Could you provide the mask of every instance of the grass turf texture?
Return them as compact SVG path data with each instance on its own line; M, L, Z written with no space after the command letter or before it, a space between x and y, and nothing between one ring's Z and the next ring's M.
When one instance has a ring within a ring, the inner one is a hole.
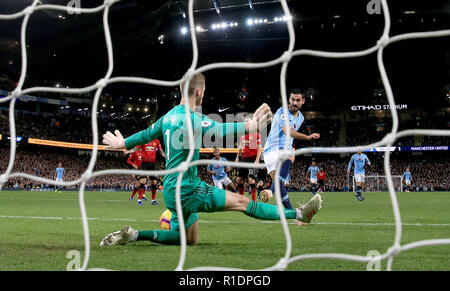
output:
M36 192L2 191L0 195L0 270L65 270L73 257L66 258L70 250L80 251L82 262L84 253L84 243L77 192ZM358 202L352 193L324 193L322 209L310 225L300 227L288 221L293 244L291 256L315 253L341 253L365 256L369 250L377 250L382 253L392 246L395 234L394 218L389 193L364 193L366 200ZM161 192L157 196L159 207L146 200L141 207L136 206L136 200L128 201L128 192L86 192L85 197L91 244L91 253L88 268L105 268L119 270L172 270L177 266L180 252L180 246L165 246L143 241L115 247L99 247L100 240L107 234L127 225L139 230L159 229L159 217L165 209ZM281 223L256 220L240 213L223 212L210 214L200 213L199 245L188 246L185 267L215 266L257 269L269 267L277 263L285 254L286 244ZM398 197L403 224L402 245L413 241L441 238L450 238L450 192L419 192L415 193L398 193ZM403 252L394 259L393 270L450 270L450 245L423 247ZM289 265L288 270L366 270L366 263L324 259L299 260ZM304 203L310 199L312 193L290 193L291 201ZM382 270L386 268L387 259L381 263Z

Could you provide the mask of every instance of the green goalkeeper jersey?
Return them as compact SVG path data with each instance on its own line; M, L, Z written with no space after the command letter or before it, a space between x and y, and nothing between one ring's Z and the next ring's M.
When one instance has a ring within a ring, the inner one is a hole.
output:
M165 147L166 161L166 170L174 169L187 160L189 153L189 138L186 121L185 109L185 105L178 105L171 110L148 128L129 137L125 141L125 145L127 149L131 149L138 145L145 144L163 135ZM234 138L245 134L245 123L220 123L190 109L190 115L193 128L194 142L194 153L192 161L198 160L203 139L210 139L214 136L216 141L221 138ZM191 166L184 174L181 183L181 199L182 205L185 200L189 198L196 188L202 182L197 173L197 166ZM163 184L164 188L164 197L166 205L169 209L175 209L175 190L179 171L165 175Z

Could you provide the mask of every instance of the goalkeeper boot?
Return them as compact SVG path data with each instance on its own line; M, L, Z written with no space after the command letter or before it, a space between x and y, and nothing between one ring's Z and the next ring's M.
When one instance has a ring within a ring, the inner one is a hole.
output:
M317 193L317 194L305 204L295 209L301 213L301 218L297 219L300 221L306 223L310 223L315 214L317 214L321 208L322 199L320 194Z
M100 242L100 246L107 246L122 245L126 244L130 242L136 241L137 235L138 235L138 231L134 230L133 228L129 226L125 226L120 230L109 234Z

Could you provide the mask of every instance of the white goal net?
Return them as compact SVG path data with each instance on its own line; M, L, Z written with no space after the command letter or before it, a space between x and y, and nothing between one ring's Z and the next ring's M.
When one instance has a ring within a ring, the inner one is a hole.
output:
M391 20L387 0L381 0L381 4L384 21L384 29L378 41L365 50L346 52L329 52L303 49L294 50L296 38L292 21L286 21L289 37L289 45L287 50L279 57L270 61L259 63L229 62L208 64L200 67L197 66L199 54L194 17L194 0L190 0L188 8L189 30L192 41L193 56L191 65L183 79L172 81L142 78L129 76L119 77L112 77L114 67L113 46L108 19L111 6L122 0L105 0L103 4L94 8L83 8L43 4L36 0L31 5L19 12L0 16L0 20L22 19L21 30L21 49L22 63L20 78L14 91L8 97L0 99L0 103L9 103L10 149L9 163L5 172L0 175L0 187L11 178L21 177L52 185L69 186L80 185L79 200L85 244L85 252L81 269L87 271L90 257L90 242L88 221L84 198L86 183L92 178L109 174L124 174L165 175L168 171L152 171L112 170L94 171L98 150L98 137L97 114L100 96L103 90L107 85L120 82L145 84L161 86L177 86L187 80L183 89L187 96L189 82L195 74L222 68L247 69L257 69L281 64L280 87L284 112L287 116L286 72L291 59L298 56L312 56L322 58L353 58L376 54L378 67L386 94L392 118L392 131L381 140L375 143L361 146L362 151L381 146L392 146L396 139L411 135L450 136L450 130L431 130L421 129L398 131L399 122L392 89L383 61L384 49L392 43L413 39L450 36L450 30L410 33L390 36ZM12 172L16 154L16 133L14 113L16 101L21 95L39 92L48 92L70 94L77 94L95 91L92 106L92 130L94 147L88 167L79 179L68 182L59 182L24 173ZM34 13L42 10L54 10L72 14L77 13L82 14L103 13L103 24L109 65L102 79L96 80L88 87L72 89L47 87L24 88L27 71L27 24ZM402 220L390 168L390 152L386 152L384 159L384 166L387 185L392 203L395 222L395 236L391 246L385 253L374 257L335 253L301 254L292 254L292 241L281 201L279 184L277 182L275 194L286 241L285 255L273 266L263 270L286 270L291 262L308 259L338 259L370 263L388 259L387 269L391 270L395 256L404 251L419 247L442 244L450 244L450 238L434 239L414 242L402 245ZM181 239L179 262L175 270L184 270L186 255L186 237L180 199L180 184L182 175L192 165L208 165L212 163L209 159L192 162L194 151L194 142L192 126L187 103L186 104L186 117L189 136L190 153L186 161L176 169L179 173L178 185L176 194L177 204L177 214L180 219ZM344 148L334 147L319 149L323 153L353 153L357 151L357 146ZM263 168L264 164L256 166L251 163L231 163L225 163L232 167ZM288 152L280 156L275 178L278 179L282 162L288 158ZM228 268L216 266L214 267L197 267L189 270L232 270ZM315 148L296 149L295 155L303 155L315 152ZM280 0L285 16L290 17L290 11L286 0ZM286 143L290 140L290 132L287 131Z
M374 176L365 176L364 181L364 186L363 191L366 192L385 192L389 191L388 182L388 177L386 176L381 175L378 175ZM391 176L393 187L397 192L403 192L403 180L402 176L398 175L393 175ZM356 192L356 184L355 177L353 177L353 192Z

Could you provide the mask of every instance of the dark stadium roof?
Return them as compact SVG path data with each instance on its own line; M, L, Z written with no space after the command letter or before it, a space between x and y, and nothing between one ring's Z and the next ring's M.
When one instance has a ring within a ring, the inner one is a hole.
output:
M115 65L114 76L139 76L170 80L180 79L191 63L192 49L189 34L181 35L180 28L189 24L184 16L189 1L157 1L139 0L118 2L111 8L110 21L114 50ZM54 11L38 11L31 18L27 29L29 70L25 87L40 85L52 86L57 83L72 87L92 85L106 73L107 61L101 13L90 15L69 15ZM249 17L272 18L282 14L280 2L267 0L254 1L242 0L199 0L194 5L196 23L208 29L211 24L226 21L235 21L241 23L237 28L219 31L209 30L198 35L200 54L199 65L220 61L242 61L255 62L266 61L280 56L287 48L288 40L286 26L281 23L249 28L245 23ZM293 14L296 33L296 49L303 48L334 51L360 50L373 46L382 33L384 22L382 15L369 15L366 9L367 1L354 0L338 1L309 0L305 1L287 1ZM349 105L372 102L377 95L374 90L382 89L375 54L364 58L337 60L302 57L294 58L288 68L288 88L300 88L314 92L315 98L311 108L345 108ZM437 104L448 105L444 92L450 78L449 42L447 38L416 40L394 44L386 49L385 62L398 102L407 102L417 107L422 105L423 99L435 95ZM271 94L273 100L279 97L279 66L257 70L219 70L206 73L209 84L207 93L216 104L219 99L224 107L228 105L227 95L237 95L243 87L247 90L250 100L259 100ZM408 32L450 28L450 3L446 1L418 1L397 0L388 1L392 16L391 35ZM0 21L0 76L5 75L14 80L18 79L21 65L19 32L21 20ZM141 96L156 94L167 88L126 84L119 84L105 89L112 95L130 95ZM19 11L30 4L32 0L3 0L0 4L0 13L10 13ZM81 0L83 7L94 7L104 2L99 0ZM43 0L43 3L66 4L67 0ZM158 39L160 35L164 35L163 43Z

